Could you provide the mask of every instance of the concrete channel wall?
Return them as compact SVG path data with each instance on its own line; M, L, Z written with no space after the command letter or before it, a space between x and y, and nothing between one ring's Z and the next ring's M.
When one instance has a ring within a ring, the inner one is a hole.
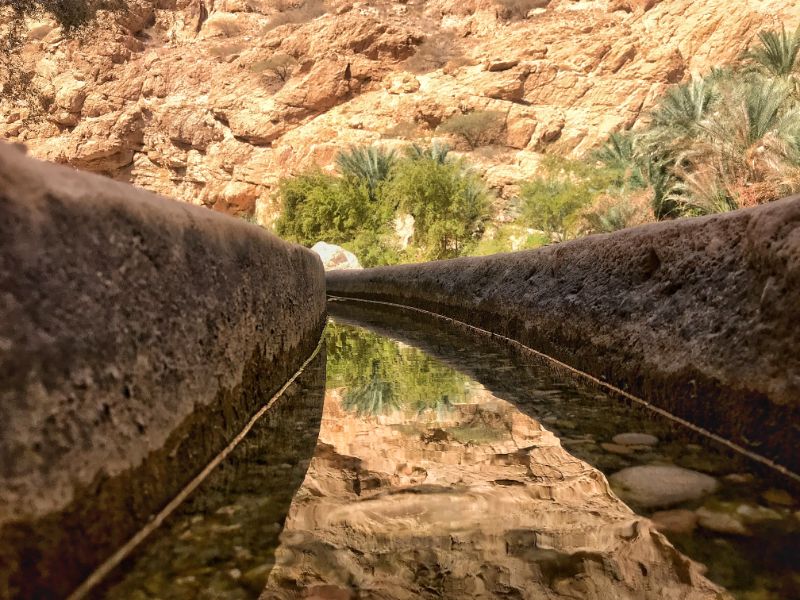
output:
M325 322L324 272L317 256L238 219L163 198L120 183L27 158L19 148L0 144L0 540L0 598L64 597L208 463L315 350Z
M532 251L363 270L330 272L327 277L328 295L389 302L430 311L511 338L625 390L786 467L800 473L799 431L796 424L800 421L800 196L758 207L717 216L661 222L611 234L593 236Z

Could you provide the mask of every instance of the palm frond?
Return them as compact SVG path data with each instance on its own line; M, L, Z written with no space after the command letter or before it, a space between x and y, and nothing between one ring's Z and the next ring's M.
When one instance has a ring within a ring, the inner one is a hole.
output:
M776 77L787 78L796 73L800 68L800 27L793 33L788 32L784 27L779 31L772 30L759 32L758 37L761 45L746 52L744 56L745 61L756 69Z
M352 147L347 151L343 151L338 154L335 161L338 168L345 177L350 177L362 181L366 184L371 199L375 201L375 192L379 184L388 179L397 160L396 154L394 150L387 151L377 146Z

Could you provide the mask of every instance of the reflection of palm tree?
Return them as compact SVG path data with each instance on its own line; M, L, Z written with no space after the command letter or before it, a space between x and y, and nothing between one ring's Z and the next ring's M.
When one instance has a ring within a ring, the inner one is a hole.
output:
M380 365L378 360L373 360L371 374L367 383L350 389L346 392L343 401L343 408L361 415L375 416L388 414L400 408L400 400L395 396L393 384L380 377L379 369Z

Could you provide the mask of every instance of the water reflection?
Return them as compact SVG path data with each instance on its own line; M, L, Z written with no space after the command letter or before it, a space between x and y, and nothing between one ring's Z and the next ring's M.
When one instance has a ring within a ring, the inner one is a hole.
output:
M258 597L274 564L274 553L292 498L302 482L317 441L324 397L325 355L324 350L277 402L257 423L248 435L168 521L152 536L138 553L121 566L104 588L95 591L95 597L125 600L154 599L211 599L242 600Z
M328 384L318 446L301 489L295 495L263 599L318 598L716 598L721 591L702 576L698 566L675 550L660 533L611 494L605 479L591 466L567 453L553 434L504 400L422 352L355 328L338 325L331 328ZM391 384L393 404L366 403L373 411L352 400L353 391L388 389L380 384Z
M643 599L728 598L724 585L737 598L756 600L798 597L798 507L791 495L760 478L750 465L641 410L633 409L495 342L402 311L334 304L327 334L328 370L320 362L294 385L238 449L138 553L123 565L98 596L139 600L160 598L271 599L536 598ZM709 476L715 485L688 499L637 506L620 500L603 476L640 466L683 467Z
M765 478L746 460L642 409L619 402L593 388L574 381L499 342L477 337L414 313L361 304L331 304L329 310L340 324L351 323L359 328L351 333L357 336L365 327L380 336L392 336L401 346L414 345L431 357L486 386L495 396L512 402L516 409L538 421L555 434L572 456L582 459L609 476L626 468L666 465L684 468L713 476L718 487L714 493L666 506L638 506L629 495L629 503L642 515L653 517L672 542L689 557L704 563L708 577L728 588L735 597L751 599L800 598L800 511L796 501L781 482ZM655 445L614 443L620 434L631 432L648 433L656 439Z
M327 331L328 363L328 388L344 387L343 407L364 416L387 415L399 410L408 413L420 413L427 410L446 411L454 404L464 400L466 392L467 377L428 356L419 350L380 336L354 333L352 328L330 322Z

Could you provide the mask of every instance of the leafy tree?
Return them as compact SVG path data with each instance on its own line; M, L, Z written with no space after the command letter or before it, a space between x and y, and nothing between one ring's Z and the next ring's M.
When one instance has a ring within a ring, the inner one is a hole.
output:
M766 79L756 76L731 83L723 92L723 99L704 123L702 134L686 153L686 157L676 170L680 180L676 196L690 214L729 210L763 202L800 189L800 108L792 97L792 87L783 79Z
M382 220L388 221L390 216L383 211L381 215L380 207L374 206L369 200L366 188L317 171L312 171L293 178L283 179L279 185L278 194L282 202L282 213L276 224L276 230L280 235L306 245L312 245L321 240L336 244L347 242L353 238L356 231L364 227L380 229Z
M545 158L541 166L541 174L533 180L522 185L520 195L522 202L522 218L526 225L541 230L550 235L557 241L562 241L578 235L583 211L596 199L603 194L615 195L624 193L626 181L625 173L619 169L599 167L595 164L551 156Z
M504 113L497 111L473 111L465 114L457 114L444 121L439 127L440 132L452 134L462 138L472 150L481 145L488 145L495 141L504 121Z
M608 140L592 153L592 158L602 163L608 168L620 170L625 173L628 186L632 188L644 188L646 185L644 172L636 152L636 138L631 132L616 132L611 134Z
M276 232L285 238L310 247L320 240L339 245L353 252L364 266L397 263L400 257L391 242L390 223L394 215L394 207L379 195L372 199L366 183L360 179L335 177L316 170L281 180L277 193L282 207L282 213L275 225Z
M464 164L458 161L441 162L434 158L423 157L405 160L400 163L386 190L387 196L401 209L414 217L414 244L421 249L423 258L433 260L458 256L466 252L479 238L488 210L488 195L480 179L465 168Z
M588 212L584 215L587 225L588 232L599 233L609 233L629 227L636 224L637 209L630 201L627 197L623 195L615 201L607 205Z
M800 28L792 34L783 28L779 31L763 31L758 36L759 44L745 53L741 63L714 69L705 77L668 89L652 113L649 126L629 139L613 136L594 156L609 166L625 167L633 184L639 174L651 190L653 212L658 219L731 210L773 200L800 190Z

